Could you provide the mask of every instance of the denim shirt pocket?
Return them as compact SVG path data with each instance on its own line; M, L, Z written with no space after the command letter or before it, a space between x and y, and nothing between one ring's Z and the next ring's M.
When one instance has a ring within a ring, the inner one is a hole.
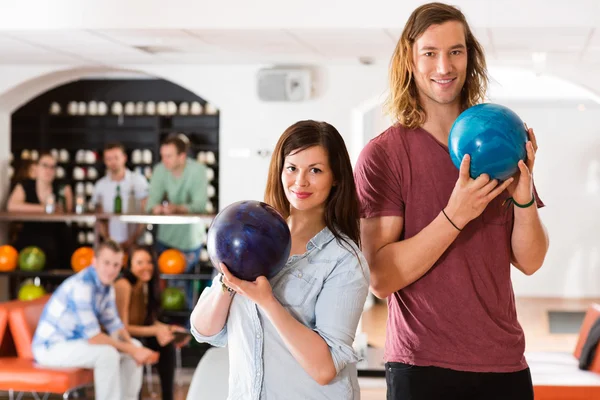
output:
M273 289L274 294L283 306L300 307L305 303L311 290L312 285L316 279L305 271L295 268L291 268L284 271L274 284Z

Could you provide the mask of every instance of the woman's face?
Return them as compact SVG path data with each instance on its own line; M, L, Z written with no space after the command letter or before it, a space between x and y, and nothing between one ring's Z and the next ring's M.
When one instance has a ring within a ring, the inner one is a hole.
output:
M56 168L56 161L53 157L49 156L43 156L39 161L37 165L36 171L37 179L41 180L41 181L50 183L54 180L55 176Z
M323 146L313 146L298 152L292 152L285 159L281 178L285 194L292 207L300 211L305 211L324 208L326 202L334 182L334 177L329 164L328 154L326 150Z
M154 268L150 254L144 250L138 250L133 253L131 261L131 271L134 276L138 279L143 282L148 282L152 279Z

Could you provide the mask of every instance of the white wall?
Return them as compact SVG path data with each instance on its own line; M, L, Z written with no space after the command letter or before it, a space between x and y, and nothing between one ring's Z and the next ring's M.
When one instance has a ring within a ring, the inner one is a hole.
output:
M534 176L539 195L547 206L539 211L549 232L551 245L543 268L530 278L515 270L512 276L516 295L530 296L600 297L600 107L589 102L585 111L578 111L579 102L569 102L549 104L537 103L512 103L507 101L503 103L517 112L527 124L535 130L539 145L534 172Z

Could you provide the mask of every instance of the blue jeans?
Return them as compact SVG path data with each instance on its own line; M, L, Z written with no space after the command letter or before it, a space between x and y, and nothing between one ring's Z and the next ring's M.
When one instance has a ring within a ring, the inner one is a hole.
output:
M167 286L180 288L184 291L186 299L186 306L190 311L195 306L193 288L194 280L170 279ZM194 273L194 268L199 261L200 253L202 247L198 247L197 249L187 250L176 249L183 253L186 259L187 263L185 270L185 274ZM156 242L156 250L158 257L163 252L171 248L177 249L176 248L168 246L160 242Z

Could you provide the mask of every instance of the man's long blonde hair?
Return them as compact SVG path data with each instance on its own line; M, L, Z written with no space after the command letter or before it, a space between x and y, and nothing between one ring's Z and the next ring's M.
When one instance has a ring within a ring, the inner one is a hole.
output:
M467 73L465 82L461 92L461 111L484 100L487 89L488 79L485 58L483 49L472 33L464 15L458 8L441 3L430 3L421 6L414 11L409 18L398 42L390 63L390 93L385 104L387 111L395 121L408 128L414 129L424 124L426 120L426 113L419 101L416 84L413 75L413 46L416 40L432 25L442 24L449 21L457 21L462 23L464 27L467 52Z

